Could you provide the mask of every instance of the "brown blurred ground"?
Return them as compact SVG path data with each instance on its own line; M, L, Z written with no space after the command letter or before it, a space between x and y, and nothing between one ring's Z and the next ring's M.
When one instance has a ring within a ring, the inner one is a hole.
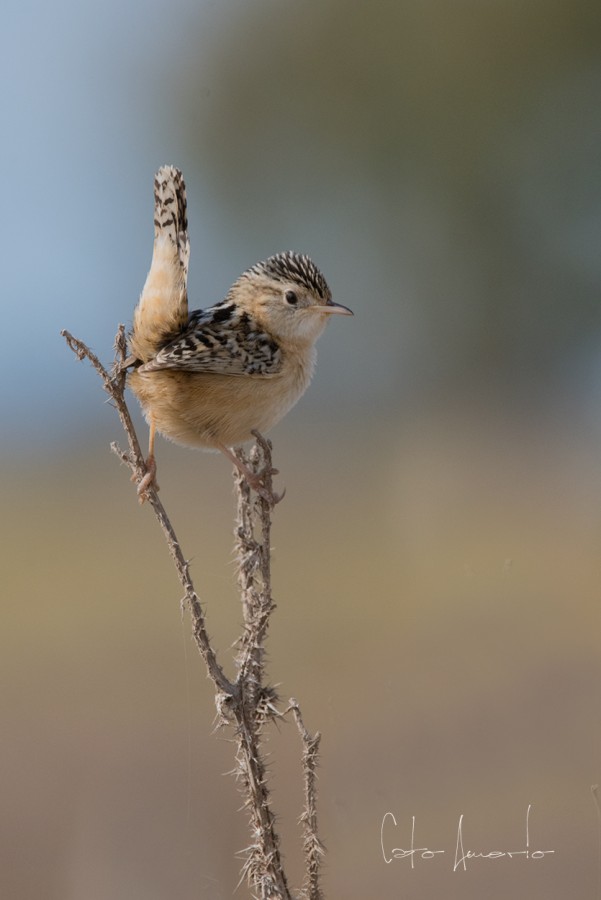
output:
M600 493L597 458L567 435L505 421L481 410L460 419L448 411L426 419L414 418L402 429L371 420L372 437L297 414L304 438L300 448L293 426L275 434L276 459L289 493L275 514L274 589L278 605L269 642L271 676L284 696L300 699L308 725L323 732L320 811L327 849L326 886L330 897L528 896L590 896L595 884L597 826L589 786L599 779L599 699L601 680L598 628ZM1 652L3 693L3 896L52 898L229 897L238 877L233 855L247 840L233 781L221 775L231 767L231 747L211 731L214 701L179 609L180 591L149 509L138 507L126 473L110 455L93 447L35 471L14 466L7 481L1 542L7 570ZM232 501L228 467L222 459L160 445L160 483L206 605L210 630L226 659L240 620L230 553ZM275 797L291 871L298 875L299 747L294 727L283 727L272 739ZM486 850L521 848L528 803L532 847L557 851L542 861L474 861L467 872L451 872L458 816L465 813L470 845ZM380 820L390 810L398 819L389 839L406 848L415 814L418 840L447 851L444 858L409 869L409 861L382 862Z

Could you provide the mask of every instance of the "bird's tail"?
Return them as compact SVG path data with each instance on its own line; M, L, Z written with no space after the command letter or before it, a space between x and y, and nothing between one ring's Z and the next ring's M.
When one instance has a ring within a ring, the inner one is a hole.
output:
M174 167L166 165L160 168L155 176L154 185L155 209L154 213L155 241L162 236L167 236L172 243L177 247L180 263L187 281L187 277L190 251L188 232L186 193L185 185L181 171Z
M134 323L131 338L131 349L136 358L146 362L153 358L161 347L171 336L175 337L179 331L188 321L187 282L190 248L187 227L187 209L185 185L181 171L174 167L166 165L160 168L154 179L154 222L155 236L152 263L137 307L134 314Z

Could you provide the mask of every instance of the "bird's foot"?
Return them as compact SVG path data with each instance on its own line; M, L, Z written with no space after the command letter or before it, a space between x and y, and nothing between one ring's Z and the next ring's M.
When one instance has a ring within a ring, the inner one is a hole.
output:
M146 472L138 483L137 492L140 504L143 504L147 498L147 491L152 486L156 492L160 489L156 479L157 467L155 457L150 454L146 462ZM131 478L132 481L136 481L138 476L136 472Z
M251 488L272 508L280 502L284 498L286 491L286 487L279 494L272 490L272 476L279 474L279 470L267 466L262 470L255 473L244 467L245 470L240 469L245 479Z
M272 482L273 476L279 474L279 470L271 467L272 451L272 446L271 441L263 436L259 430L253 428L252 433L256 441L256 450L261 453L265 464L263 468L256 473L250 473L258 482L257 487L254 488L259 494L272 508L284 498L286 491L285 486L280 494L273 491Z
M285 489L279 494L273 491L272 484L272 477L278 474L278 470L271 467L270 460L260 471L255 471L248 466L245 458L241 458L238 454L243 452L238 448L238 452L232 450L224 445L220 445L220 450L229 458L248 485L254 491L272 508L283 499L285 493Z

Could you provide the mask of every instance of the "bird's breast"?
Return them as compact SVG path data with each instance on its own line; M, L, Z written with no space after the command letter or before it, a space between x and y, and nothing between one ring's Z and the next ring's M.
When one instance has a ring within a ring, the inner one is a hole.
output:
M221 444L233 446L251 439L253 430L268 431L296 404L310 383L315 363L315 353L312 347L303 352L284 352L282 367L279 373L269 376L232 376L169 370L160 370L152 372L132 372L129 383L149 419L151 415L159 431L166 437L180 444L216 449Z

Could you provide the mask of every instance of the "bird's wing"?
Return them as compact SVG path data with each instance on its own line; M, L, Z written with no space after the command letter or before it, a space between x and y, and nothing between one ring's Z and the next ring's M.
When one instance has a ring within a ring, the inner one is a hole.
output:
M141 367L141 371L148 372L167 369L191 372L241 376L248 375L268 376L277 374L282 364L280 348L270 335L262 330L249 315L231 302L225 302L206 310L198 310L190 315L187 329L167 345L151 360Z

